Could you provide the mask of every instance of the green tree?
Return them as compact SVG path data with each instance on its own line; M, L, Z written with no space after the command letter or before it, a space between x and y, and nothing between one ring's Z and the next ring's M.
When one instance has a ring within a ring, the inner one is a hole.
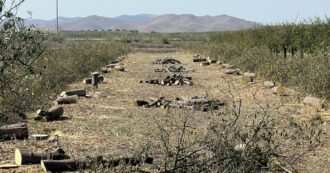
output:
M40 31L36 30L34 26L26 27L22 18L16 16L18 8L25 0L14 0L10 1L0 0L0 122L5 116L7 117L11 114L21 115L25 110L27 104L19 99L29 93L29 88L25 88L22 84L26 81L31 80L31 76L35 74L33 66L35 62L41 55L44 50L42 44L45 39L44 34Z

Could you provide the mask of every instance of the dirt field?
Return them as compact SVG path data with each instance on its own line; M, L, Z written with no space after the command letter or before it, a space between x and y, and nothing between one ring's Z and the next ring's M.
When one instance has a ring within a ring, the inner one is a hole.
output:
M19 148L40 151L51 150L60 145L69 155L79 156L111 154L112 157L131 156L148 143L157 143L158 129L155 122L168 114L166 110L155 108L148 109L134 106L131 101L138 99L149 100L149 97L155 97L164 96L168 99L173 99L180 96L197 96L202 97L207 96L213 99L227 99L224 93L228 91L228 86L230 82L236 96L241 96L243 110L250 111L256 110L258 105L254 104L253 92L262 103L270 103L275 106L279 104L284 104L280 111L289 111L291 116L305 120L309 120L313 118L301 103L302 95L291 89L287 89L289 96L283 97L272 94L270 90L263 87L263 79L257 78L257 84L247 84L243 82L241 76L226 75L220 65L213 64L202 68L198 63L192 63L192 55L181 52L152 50L153 51L140 51L129 55L122 61L126 71L105 74L105 82L99 85L98 90L80 83L72 84L69 88L76 89L88 89L91 98L80 98L78 103L64 106L65 111L64 115L71 118L67 120L51 122L37 122L33 121L35 114L30 114L27 121L30 134L47 134L59 136L59 142L53 142L49 140L39 141L33 140L0 142L0 164L13 162L15 149ZM157 59L171 57L181 61L184 67L195 70L184 75L192 77L194 86L162 86L139 83L140 80L158 79L166 77L169 73L157 73L153 71L161 65L153 65L152 62ZM330 147L328 142L316 152L308 156L308 165L299 172L330 172ZM194 113L197 130L202 133L212 119L210 113ZM7 170L11 172L42 172L39 164L31 166L24 166L16 170ZM330 116L329 111L320 113L325 122L324 128L329 136L329 128ZM154 172L158 168L151 166L148 171ZM170 112L183 113L182 110L174 109Z

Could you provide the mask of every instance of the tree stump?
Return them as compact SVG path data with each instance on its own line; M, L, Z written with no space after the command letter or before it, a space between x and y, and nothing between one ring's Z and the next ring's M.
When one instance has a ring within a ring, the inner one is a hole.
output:
M86 84L92 84L92 78L87 78L83 80L83 83Z
M227 74L234 74L239 75L239 71L237 70L229 69L224 72Z
M280 95L285 93L285 88L281 86L277 86L279 87L273 87L272 89L272 93L275 94Z
M150 104L146 101L142 100L134 100L133 103L134 106L139 107L145 106L148 107L149 105Z
M70 90L68 91L63 91L60 95L61 97L72 96L76 95L79 96L85 97L87 92L85 91L87 90Z
M307 106L312 106L310 107L314 108L315 111L320 111L318 110L325 109L327 107L327 103L326 100L318 99L320 98L313 97L307 96L309 97L305 97L303 101L303 104Z
M271 88L275 87L275 83L270 81L266 81L265 80L264 85L266 88Z
M46 120L47 121L56 120L61 119L59 118L63 115L64 111L64 108L61 106L54 106L56 107L52 107L49 111L46 111L38 110L37 113L38 116L34 119L36 120L40 120L39 121L43 119L44 117Z
M26 124L22 123L23 124L16 124L5 126L0 127L0 141L2 140L13 139L11 138L18 139L27 139L28 137L28 130Z
M33 152L29 150L24 150L16 149L15 152L15 162L17 165L36 164L40 164L41 160L57 160L70 159L70 158L67 154L66 156L64 151L62 151L64 150L60 148L53 152L47 152L41 153Z
M41 166L44 171L57 172L74 171L78 171L76 170L80 169L84 170L89 168L94 165L102 165L106 167L116 167L120 165L121 163L123 164L135 166L142 163L152 164L154 159L149 157L144 159L143 160L138 158L121 158L110 160L104 160L102 156L98 156L93 158L89 157L85 157L73 159L61 160L42 160L41 162Z
M210 62L203 62L199 65L202 66L206 66L210 65Z
M98 79L99 82L103 82L104 80L104 76L100 75Z
M91 84L97 87L99 80L98 82L99 77L99 73L98 72L94 72L93 74L92 72L92 83Z
M78 97L79 96L70 96L66 97L60 97L56 99L56 102L61 105L62 104L72 104L77 103Z

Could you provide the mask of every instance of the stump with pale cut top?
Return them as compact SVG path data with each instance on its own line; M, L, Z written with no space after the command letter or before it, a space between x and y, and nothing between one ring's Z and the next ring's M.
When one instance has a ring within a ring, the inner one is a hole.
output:
M33 152L29 150L25 150L17 149L15 151L15 163L18 165L37 164L38 164L42 161L40 160L58 160L69 159L71 158L67 155L65 153L63 149L60 148L53 152L44 152L40 153L36 152Z
M75 90L63 91L60 95L61 97L72 96L76 95L78 96L85 97L87 92L88 91L84 90L80 89L82 90Z

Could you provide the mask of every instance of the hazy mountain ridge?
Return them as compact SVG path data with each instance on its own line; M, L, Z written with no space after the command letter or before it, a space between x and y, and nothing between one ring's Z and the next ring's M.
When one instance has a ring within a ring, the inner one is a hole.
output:
M141 32L149 32L153 31L160 32L195 32L214 31L237 30L244 28L248 28L253 26L256 24L252 22L226 15L212 16L196 16L189 14L175 15L177 14L169 14L158 16L147 14L141 14L139 15L124 15L113 18L98 16L95 15L82 18L65 18L61 17L59 27L64 30L98 30L117 29L138 30ZM28 25L33 24L42 29L47 29L52 30L56 28L56 20L29 20L25 23Z

